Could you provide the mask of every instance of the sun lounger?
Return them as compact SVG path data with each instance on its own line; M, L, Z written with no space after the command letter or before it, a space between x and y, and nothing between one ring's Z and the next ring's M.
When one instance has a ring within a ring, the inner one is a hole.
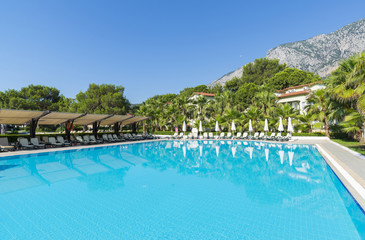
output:
M258 137L258 139L262 140L263 138L264 140L265 133L263 132L261 132Z
M230 132L228 132L226 137L227 139L231 139L232 137L232 133Z
M75 136L75 139L76 143L84 144L88 144L88 142L85 142L83 138L82 137L78 135L79 136Z
M109 142L119 142L113 138L112 134L107 134L107 139L108 137Z
M280 141L289 141L291 138L290 132L289 134L288 132L286 136L282 136L281 137L281 133L277 135L280 135L280 136L277 136L277 140Z
M3 137L1 138L0 139L0 147L1 151L13 151L15 150L15 146L11 146L8 141L8 138L7 137Z
M94 144L98 144L103 143L103 140L95 138L95 136L94 135L90 135L89 137L91 142L96 143Z
M48 144L49 144L53 147L61 147L65 145L60 142L59 141L58 143L54 137L49 137L48 140Z
M91 142L89 136L90 135L85 135L84 134L83 139L86 145L87 144L94 144L94 142Z
M178 137L178 133L176 131L172 136L171 138L173 139L177 139Z
M198 139L198 133L192 133L192 139Z
M209 139L214 139L214 136L212 132L208 132L210 133L208 135Z
M61 136L57 136L57 142L61 143L63 146L72 146L72 143L69 142L64 140L65 139Z
M91 140L90 136L92 135L84 135L84 137L83 137L85 142L88 142L90 144L97 144L96 140Z
M245 131L241 137L241 139L247 139L248 137L248 133L246 132Z
M271 134L271 135L267 137L267 140L275 140L275 137L276 133L274 132L272 133Z
M19 138L19 145L20 149L34 149L34 146L29 143L28 139L24 138Z
M40 144L38 140L38 138L31 138L30 140L31 144L35 147L33 148L45 148L45 144Z
M208 133L206 132L203 133L203 138L206 139L208 139Z
M249 139L255 140L258 139L259 133L260 132L255 132L254 135L249 137Z
M136 140L143 140L143 138L142 137L138 135L133 133L132 135L135 139Z
M114 142L114 140L109 140L108 136L106 135L108 134L104 134L103 133L102 138L105 144L105 141L107 143Z
M237 136L233 136L234 139L240 139L242 135L242 134L243 133L239 132L235 135Z
M276 134L276 136L274 140L279 141L283 138L282 137L281 132L280 132Z
M224 139L225 137L225 133L223 132L221 132L219 136L219 139Z
M124 138L117 138L119 137L115 134L112 134L113 139L118 142L126 141L125 140Z

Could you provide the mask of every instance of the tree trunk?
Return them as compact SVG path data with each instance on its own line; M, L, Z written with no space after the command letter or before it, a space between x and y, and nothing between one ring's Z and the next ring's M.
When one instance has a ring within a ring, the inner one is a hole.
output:
M312 133L312 129L311 124L308 124L308 133L311 134Z
M329 124L327 120L327 118L325 118L325 132L327 137L330 138L329 129Z

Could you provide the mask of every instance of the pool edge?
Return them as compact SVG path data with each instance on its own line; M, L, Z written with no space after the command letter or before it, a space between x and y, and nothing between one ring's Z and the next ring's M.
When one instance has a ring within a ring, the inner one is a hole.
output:
M352 174L347 170L342 165L339 160L337 160L333 157L325 150L318 144L314 144L314 145L320 154L341 182L345 187L350 194L354 199L359 206L361 207L363 212L365 212L365 189L356 179L357 177Z

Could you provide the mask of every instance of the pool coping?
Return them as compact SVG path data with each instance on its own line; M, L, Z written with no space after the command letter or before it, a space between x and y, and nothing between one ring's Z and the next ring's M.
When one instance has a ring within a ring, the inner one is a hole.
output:
M364 186L360 182L359 176L355 175L350 169L348 169L346 165L344 166L342 162L339 162L339 160L332 156L317 143L315 146L320 154L321 154L323 158L345 187L355 200L361 207L364 212L365 208L365 190Z

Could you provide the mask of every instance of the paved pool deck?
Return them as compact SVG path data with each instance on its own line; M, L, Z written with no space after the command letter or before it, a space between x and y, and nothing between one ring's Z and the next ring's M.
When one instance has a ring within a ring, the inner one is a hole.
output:
M336 174L362 208L365 210L365 156L357 153L339 144L332 141L325 137L298 137L286 143L299 144L310 144L315 145L325 160ZM0 159L7 156L22 155L34 153L59 151L63 150L80 149L94 147L101 147L124 144L129 144L135 142L122 142L120 143L113 143L94 145L83 145L70 147L42 149L36 150L28 150L0 153ZM159 139L155 140L151 140L137 141L140 142L159 141L164 139Z

